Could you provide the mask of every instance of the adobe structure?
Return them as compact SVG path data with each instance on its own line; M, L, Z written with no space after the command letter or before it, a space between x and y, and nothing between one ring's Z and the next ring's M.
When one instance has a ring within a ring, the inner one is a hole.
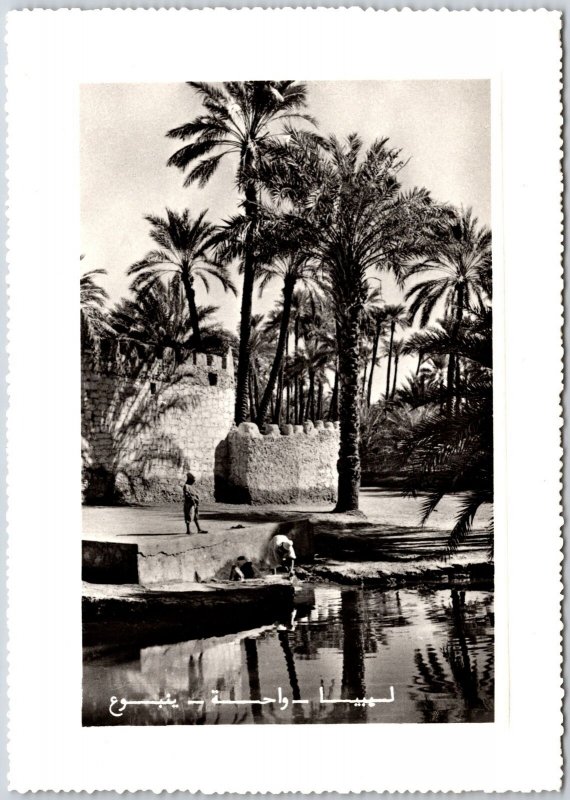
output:
M203 500L242 503L289 503L302 500L334 501L336 493L338 446L338 431L333 423L307 423L303 426L267 426L263 435L253 423L233 424L235 396L233 354L219 355L191 352L181 358L168 348L152 362L140 357L135 347L120 342L107 344L96 352L89 351L82 356L82 501L92 504L181 502L181 488L188 470L197 478L197 487Z

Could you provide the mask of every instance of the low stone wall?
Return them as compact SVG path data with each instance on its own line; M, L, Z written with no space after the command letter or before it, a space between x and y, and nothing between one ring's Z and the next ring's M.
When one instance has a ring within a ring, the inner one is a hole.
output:
M265 560L270 539L277 534L285 534L293 540L297 557L299 563L308 563L314 558L314 540L312 528L305 519L278 523L264 523L207 535L151 536L134 537L134 541L125 543L114 540L83 540L82 579L91 583L138 584L145 586L170 583L197 583L218 579L229 580L232 565L241 554L261 569L267 569Z
M311 501L335 502L337 489L337 465L339 445L339 434L337 423L317 421L298 426L286 425L268 425L263 435L255 423L244 423L230 432L226 440L220 447L216 460L216 501L261 504L271 503L278 504Z

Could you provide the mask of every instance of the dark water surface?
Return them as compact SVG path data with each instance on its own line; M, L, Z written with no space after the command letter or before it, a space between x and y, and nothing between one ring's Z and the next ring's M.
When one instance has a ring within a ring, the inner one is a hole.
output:
M84 648L83 725L238 724L404 722L493 722L494 686L493 592L445 590L379 590L316 586L314 608L299 611L290 626L273 625L228 635L147 647ZM394 701L363 705L321 702L327 700L390 699L392 686ZM121 700L157 701L168 696L172 705L122 705ZM188 704L188 700L205 700L202 706ZM120 716L110 714L111 697L117 698L111 709ZM231 701L214 704L212 700Z

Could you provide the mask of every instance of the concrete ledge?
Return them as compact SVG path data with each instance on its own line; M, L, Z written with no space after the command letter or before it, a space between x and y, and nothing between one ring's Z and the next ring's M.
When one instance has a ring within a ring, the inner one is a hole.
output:
M250 581L242 583L213 583L197 585L162 585L151 589L135 585L96 585L84 583L82 605L84 644L122 643L147 641L153 643L174 641L208 635L216 635L282 621L289 622L294 605L294 588L288 580L281 579L274 581Z
M350 562L334 561L314 565L310 570L312 575L320 579L348 585L365 585L386 588L420 585L440 588L450 586L465 588L483 587L492 588L494 581L494 564L481 558L477 560L464 556L447 561L430 560L401 563L378 561Z
M100 583L139 583L138 564L138 549L136 543L126 543L103 541L83 540L82 545L82 580Z
M245 582L211 582L203 584L160 584L151 588L133 584L111 585L90 584L84 581L82 601L84 621L89 621L100 618L111 619L132 619L140 617L145 619L179 617L181 610L186 615L193 613L203 614L204 610L223 607L227 608L267 602L292 604L294 596L294 587L289 580L283 578L269 581L261 580L253 580Z
M269 541L276 533L283 533L289 536L294 542L298 559L303 562L311 561L314 555L313 532L305 519L277 523L271 522L249 526L237 525L223 531L204 534L157 535L135 536L129 537L126 543L110 536L101 540L88 540L83 542L83 577L92 583L135 584L146 586L168 583L198 583L219 579L229 579L231 566L241 554L262 569Z

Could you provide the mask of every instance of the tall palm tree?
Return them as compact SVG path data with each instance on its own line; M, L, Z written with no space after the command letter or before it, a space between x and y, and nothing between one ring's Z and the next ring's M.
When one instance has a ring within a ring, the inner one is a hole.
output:
M203 211L195 220L191 218L189 210L185 210L179 214L167 208L165 218L147 214L145 218L151 225L150 235L159 248L148 252L143 259L130 266L127 274L135 277L130 288L137 293L150 289L167 276L178 275L184 288L196 347L201 348L201 336L195 290L195 280L199 279L208 292L209 278L214 277L220 282L225 290L237 294L235 287L230 278L226 266L215 261L210 256L211 242L215 229L205 218L207 212Z
M390 400L393 401L395 396L397 385L397 379L399 359L402 354L403 350L403 340L399 339L392 342L392 353L394 360L394 369L391 393L390 394Z
M312 135L293 132L278 161L278 169L273 176L273 192L307 197L303 216L308 230L303 246L320 266L328 281L330 299L339 334L340 434L338 497L336 511L358 510L360 482L359 429L360 422L359 373L362 310L367 296L367 275L371 269L391 269L398 276L403 277L405 266L411 261L429 253L431 247L441 234L439 221L448 218L447 210L435 205L426 190L416 190L405 194L401 192L397 175L404 165L398 150L389 148L387 139L375 141L366 152L359 137L352 133L344 144L333 137L323 141ZM300 192L298 188L303 182L311 184Z
M94 269L86 272L80 277L80 317L82 342L88 346L92 346L106 333L112 332L105 310L105 304L109 297L105 289L98 284L95 275L107 275L106 269Z
M386 305L383 310L384 321L389 325L390 333L388 351L388 359L386 385L385 399L389 400L391 396L391 385L390 381L391 375L391 369L394 346L394 338L396 329L408 327L410 323L408 312L405 306L399 304L395 305Z
M412 319L417 317L422 327L427 325L437 307L443 307L444 315L453 320L452 336L456 336L460 328L465 310L469 308L482 309L491 294L492 239L490 230L485 227L479 227L477 218L473 217L472 210L468 209L457 215L454 224L450 225L447 237L441 241L439 250L426 259L415 263L410 267L408 278L419 275L420 279L414 283L405 295L406 301L410 301L409 310ZM450 410L455 385L458 380L458 361L454 352L450 352L448 360L447 385Z
M199 94L206 113L198 116L193 120L169 131L166 136L187 142L169 158L168 165L184 170L190 168L184 185L189 186L195 181L203 188L216 171L222 159L231 154L237 157L236 183L238 190L244 195L243 208L248 225L243 244L243 283L241 305L240 337L236 389L235 422L239 424L246 419L248 402L247 389L249 366L249 342L251 326L252 304L256 265L255 250L262 175L265 161L270 158L272 142L285 124L296 119L314 122L311 117L298 111L306 105L306 85L292 81L248 81L244 82L226 82L217 86L201 82L189 82L189 86Z
M329 213L329 218L321 233L318 251L331 279L333 302L340 330L339 355L340 376L341 440L338 466L339 478L337 511L357 510L360 485L358 363L361 311L366 297L365 276L369 268L388 268L400 273L406 260L425 248L425 233L434 215L434 208L426 191L415 191L408 195L400 195L396 174L403 165L397 151L388 148L386 140L376 142L362 155L362 142L353 134L343 148L336 140L331 140L332 180L335 202Z
M303 306L308 305L313 318L321 303L316 294L319 284L315 265L299 245L299 237L303 233L298 224L292 224L285 214L281 215L272 211L273 224L267 226L266 236L270 238L272 245L263 247L264 263L259 266L260 279L259 291L260 297L268 284L275 279L282 280L282 295L279 334L273 363L265 390L260 404L256 421L260 427L265 423L269 407L281 369L289 333L292 309L295 302L296 320L300 320L299 313ZM298 334L296 340L296 348L298 344Z
M251 329L249 353L250 359L248 373L248 398L250 419L254 421L258 415L259 401L259 385L267 371L274 354L274 346L275 330L268 330L262 314L254 314L251 320Z

